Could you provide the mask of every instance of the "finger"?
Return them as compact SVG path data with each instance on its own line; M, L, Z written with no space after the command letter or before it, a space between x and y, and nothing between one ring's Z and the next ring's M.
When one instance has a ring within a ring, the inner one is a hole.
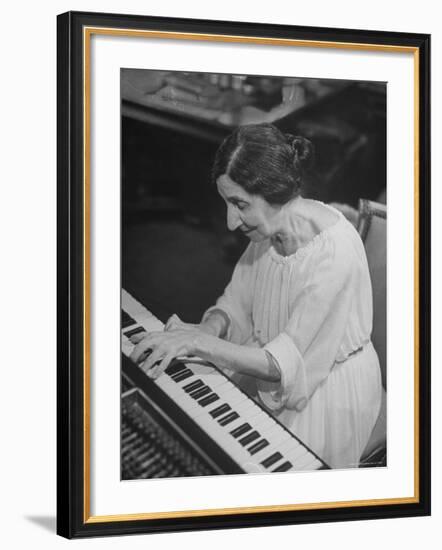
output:
M146 356L154 349L154 344L147 341L144 339L137 344L136 344L129 358L136 363L138 363L145 360Z
M172 330L178 325L180 321L179 317L175 314L173 314L168 320L166 323L165 327L165 331Z
M131 360L137 363L140 361L140 357L149 349L154 349L164 338L164 332L152 332L147 334L135 347L130 356Z
M133 344L137 344L147 336L147 332L141 332L130 336L130 340Z
M150 378L155 379L159 377L167 368L172 360L174 359L175 355L174 353L170 352L166 354L159 364L155 365L152 369L149 370L148 375Z
M138 365L142 365L150 355L152 353L152 349L148 349L140 355L137 361Z
M162 360L166 352L161 348L157 348L157 349L153 351L149 357L145 360L142 366L143 369L147 374L151 368L157 363Z

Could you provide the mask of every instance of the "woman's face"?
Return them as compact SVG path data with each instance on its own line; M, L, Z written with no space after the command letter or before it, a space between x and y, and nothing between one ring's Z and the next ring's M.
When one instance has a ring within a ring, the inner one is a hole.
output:
M258 195L250 194L232 180L227 174L223 174L218 178L217 183L218 192L227 204L227 225L230 231L238 229L244 233L249 239L255 242L261 241L272 236L273 233L272 229L277 215L280 208L270 205L265 199Z

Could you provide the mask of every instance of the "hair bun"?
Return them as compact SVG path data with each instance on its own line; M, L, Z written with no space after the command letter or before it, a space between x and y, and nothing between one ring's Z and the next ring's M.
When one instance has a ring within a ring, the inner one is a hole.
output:
M291 148L293 155L293 164L296 170L304 172L308 171L312 167L314 160L314 147L311 141L301 136L294 136L290 134L286 134L287 141Z

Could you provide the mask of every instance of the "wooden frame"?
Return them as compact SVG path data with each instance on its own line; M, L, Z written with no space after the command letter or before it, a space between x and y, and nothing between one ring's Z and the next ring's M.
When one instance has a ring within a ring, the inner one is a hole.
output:
M302 27L92 13L70 12L58 16L58 121L57 125L58 139L58 289L58 384L58 443L57 500L58 534L68 538L139 533L211 529L428 515L430 511L430 122L430 36L422 34L398 33ZM414 248L415 274L415 481L414 495L409 498L276 506L245 509L223 509L188 512L128 515L92 516L90 506L90 288L89 284L90 262L90 141L90 58L87 54L93 33L121 36L145 36L174 39L279 45L290 45L370 51L407 52L414 55L415 113L415 199L414 212L416 227Z

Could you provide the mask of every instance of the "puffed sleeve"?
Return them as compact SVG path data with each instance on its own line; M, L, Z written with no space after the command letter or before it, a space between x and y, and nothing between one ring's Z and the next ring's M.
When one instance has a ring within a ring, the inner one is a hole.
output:
M304 409L309 399L319 384L327 378L336 359L348 325L354 302L354 289L358 282L358 270L354 263L333 257L327 256L312 269L301 291L295 298L290 318L285 330L263 347L271 354L279 367L281 379L278 383L258 381L258 390L261 398L267 407L273 410L277 410L283 407L300 411Z
M221 310L225 313L229 320L229 324L226 339L234 343L243 344L249 339L252 333L252 322L251 318L252 306L253 266L255 252L253 243L250 243L240 258L234 269L231 280L225 289L223 294L219 297L215 305L211 307L204 313L202 321L204 321L211 312L215 310Z

